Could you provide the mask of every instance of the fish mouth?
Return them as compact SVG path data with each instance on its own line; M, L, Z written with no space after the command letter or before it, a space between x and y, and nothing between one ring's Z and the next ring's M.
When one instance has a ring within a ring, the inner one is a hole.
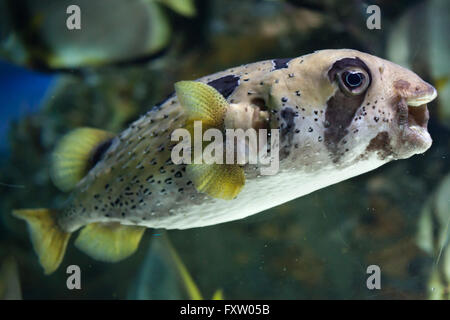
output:
M435 88L431 87L432 89L429 93L418 96L405 97L401 98L399 105L399 125L403 132L402 137L408 148L413 154L425 152L432 144L432 140L427 128L429 117L429 112L427 106L427 104L436 98L437 92Z

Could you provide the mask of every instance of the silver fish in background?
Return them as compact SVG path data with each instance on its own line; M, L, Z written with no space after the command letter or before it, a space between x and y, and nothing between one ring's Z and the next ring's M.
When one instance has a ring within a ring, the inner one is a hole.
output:
M107 64L124 62L147 57L158 53L167 46L171 35L171 25L162 8L161 4L184 16L191 17L197 14L192 0L99 0L95 1L83 0L71 1L67 0L31 1L5 1L0 4L0 34L2 35L0 45L0 55L14 63L40 69L66 69L86 67L95 67ZM70 15L66 9L72 5L77 5L80 10L80 30L71 30L67 28L66 22ZM133 21L133 23L118 23L121 21Z
M450 39L447 35L450 25L449 13L450 11L450 2L445 0L432 0L420 2L407 10L396 22L389 35L387 43L387 55L388 59L411 69L422 70L429 73L433 83L436 87L439 94L439 98L436 111L438 115L437 120L448 128L450 127L450 62L448 58L448 53L450 50ZM425 47L428 50L421 50Z
M321 51L291 59L275 59L245 65L204 77L195 81L183 81L175 84L176 92L117 135L91 128L78 129L62 138L53 155L52 176L55 184L63 190L73 192L66 206L59 209L14 210L14 215L27 221L34 246L46 273L52 273L61 264L70 234L82 228L74 244L95 259L112 262L119 261L135 252L146 228L184 229L211 225L244 218L330 185L372 170L392 160L407 158L426 151L433 143L427 130L428 112L426 104L436 97L436 90L413 72L383 59L354 50L342 49ZM195 120L200 120L207 127L223 131L227 129L280 129L279 172L274 175L259 176L258 165L245 164L177 165L172 162L171 151L176 143L171 141L171 133L177 128L190 128Z
M446 175L438 186L436 190L428 200L422 209L421 215L418 222L417 243L419 247L433 258L433 263L431 273L428 280L428 297L431 299L443 299L448 300L450 297L450 239L449 235L450 217L450 175Z

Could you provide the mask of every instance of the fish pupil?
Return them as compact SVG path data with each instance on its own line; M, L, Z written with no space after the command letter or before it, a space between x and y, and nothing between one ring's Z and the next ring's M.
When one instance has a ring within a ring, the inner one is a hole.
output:
M362 84L364 77L365 76L361 73L358 73L346 72L345 77L345 82L348 87L354 88L358 87Z

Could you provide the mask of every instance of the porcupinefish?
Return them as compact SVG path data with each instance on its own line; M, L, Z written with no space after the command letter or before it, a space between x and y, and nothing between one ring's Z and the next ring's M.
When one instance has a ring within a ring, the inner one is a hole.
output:
M383 59L354 50L342 49L321 51L291 59L275 59L244 65L198 79L175 84L175 93L141 117L118 135L91 128L81 128L67 134L55 148L52 161L52 179L64 191L73 190L65 207L58 209L15 210L14 215L27 221L35 250L46 273L52 273L61 263L70 235L82 227L74 244L95 259L111 262L122 260L135 252L146 228L182 229L206 226L244 218L330 185L372 170L392 160L404 159L425 151L431 146L432 140L427 130L428 112L426 104L436 97L436 90L413 72ZM260 175L257 164L175 164L170 155L177 143L170 138L175 129L192 128L193 121L200 121L206 126L220 131L243 128L279 129L279 168L276 174Z

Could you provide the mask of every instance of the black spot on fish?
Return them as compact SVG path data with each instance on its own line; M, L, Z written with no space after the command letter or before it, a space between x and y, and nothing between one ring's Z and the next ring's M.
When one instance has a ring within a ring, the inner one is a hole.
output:
M293 59L291 58L285 58L281 59L275 59L272 61L274 66L274 69L273 67L272 71L284 68L288 68L288 62Z
M283 109L282 109L280 113L282 119L284 120L285 124L282 129L281 131L281 135L285 137L286 140L287 138L287 144L283 149L284 156L288 156L289 152L289 147L291 144L293 136L293 130L292 130L295 126L294 119L296 115L296 112L291 108L287 107Z
M238 77L233 75L229 75L209 82L207 84L213 87L219 92L220 92L225 99L226 99L232 94L235 89L239 84L240 77Z

